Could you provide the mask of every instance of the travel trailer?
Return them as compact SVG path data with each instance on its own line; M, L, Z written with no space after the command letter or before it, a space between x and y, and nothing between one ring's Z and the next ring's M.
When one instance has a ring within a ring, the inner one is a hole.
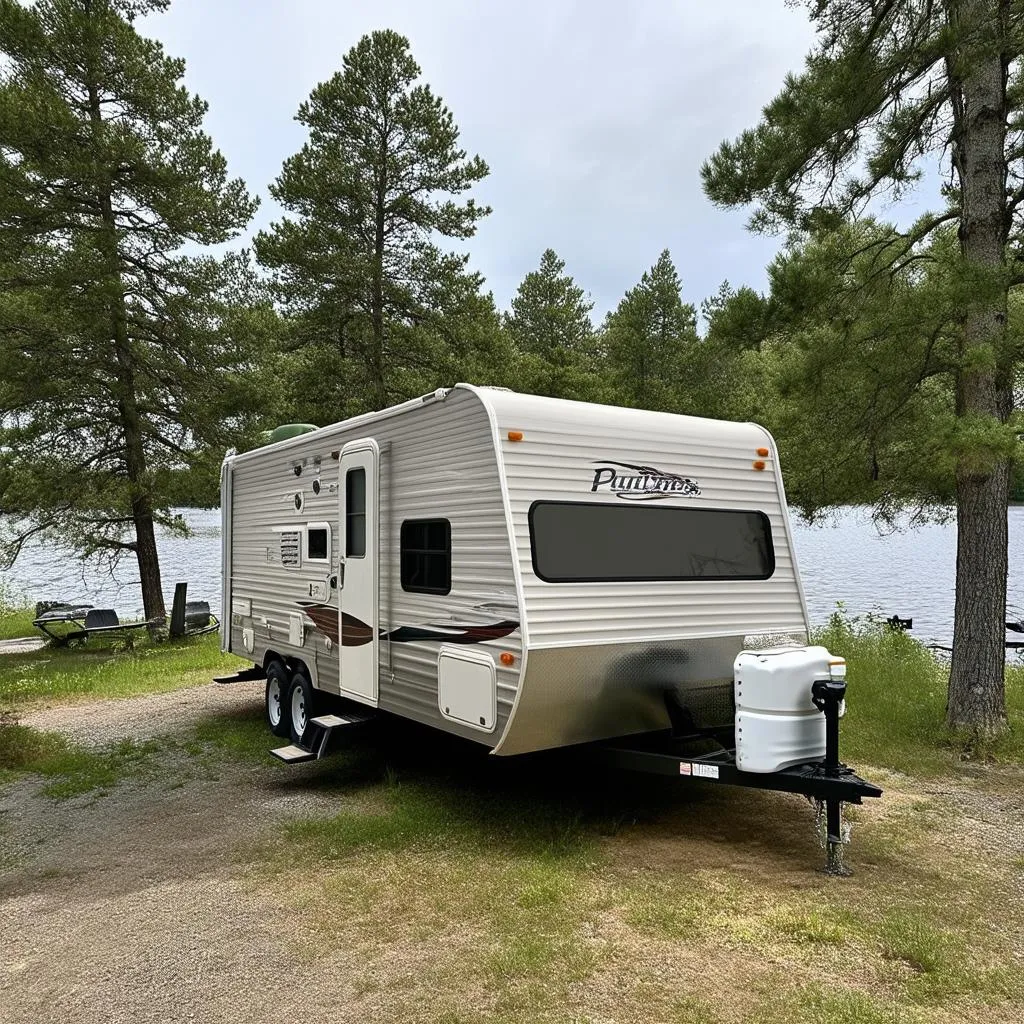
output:
M222 471L223 559L222 648L251 660L254 668L233 678L265 678L266 714L272 732L293 741L276 752L285 761L307 760L325 754L331 733L376 711L400 715L485 745L500 756L584 743L619 752L628 766L749 785L857 802L880 792L842 767L828 740L843 705L845 666L821 647L807 646L808 625L775 443L760 425L587 404L460 384L386 410L320 428L294 428L289 437L225 459ZM723 754L687 759L651 740L700 735L718 740ZM839 838L838 801L829 837Z

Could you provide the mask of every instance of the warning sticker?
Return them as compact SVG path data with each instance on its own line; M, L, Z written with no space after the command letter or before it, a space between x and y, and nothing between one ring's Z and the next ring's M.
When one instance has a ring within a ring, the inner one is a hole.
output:
M719 779L719 770L718 766L694 763L692 766L693 770L693 775L706 778Z
M687 762L679 762L679 775L691 776L691 763Z

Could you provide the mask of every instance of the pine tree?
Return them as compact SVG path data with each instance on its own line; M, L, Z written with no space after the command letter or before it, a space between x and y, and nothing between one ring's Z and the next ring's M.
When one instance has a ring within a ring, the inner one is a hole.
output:
M607 366L618 402L641 408L678 412L687 357L698 342L696 331L696 312L693 306L683 303L681 296L681 283L667 248L652 268L644 273L639 284L628 291L615 310L607 316L604 327L604 345L607 355Z
M1007 569L1007 503L1011 464L1017 450L1013 387L1019 368L1019 350L1007 331L1008 289L1024 280L1019 254L1022 241L1024 90L1020 4L1006 0L914 0L881 4L874 0L810 0L808 6L819 40L802 73L788 77L780 94L765 108L760 125L720 148L703 168L705 188L713 200L727 206L757 203L753 227L822 232L858 215L874 197L899 198L913 188L926 168L947 170L952 181L944 191L945 208L923 218L900 238L897 260L884 245L886 274L920 258L918 250L942 224L957 224L960 253L955 281L966 282L949 325L956 331L955 428L949 440L955 457L958 546L954 637L948 703L948 724L988 736L1006 729L1003 651ZM834 287L846 287L840 273Z
M597 386L595 374L595 336L590 314L593 308L571 276L564 274L565 264L552 249L547 249L542 255L538 269L526 275L511 303L511 312L505 315L505 325L509 338L520 356L520 378L525 389L549 396L584 400L593 397Z
M344 392L324 397L333 414L346 414L382 407L436 385L447 353L436 348L445 316L465 308L466 292L478 292L481 279L466 272L467 257L438 248L435 238L468 239L489 208L456 199L488 174L487 164L478 156L466 157L452 113L420 78L421 71L402 36L387 29L366 35L344 56L342 70L315 88L296 118L310 133L305 146L286 161L270 193L291 215L256 237L258 259L274 273L279 295L293 322L296 346L317 345L322 351L303 355L306 362L330 364Z
M240 265L182 253L182 248L224 243L248 222L255 207L241 181L228 178L225 160L202 129L206 105L180 85L185 66L135 30L136 17L167 9L168 0L40 0L29 8L14 0L0 0L0 350L0 510L14 525L6 553L13 558L28 535L50 534L88 553L137 556L146 617L165 614L154 526L183 527L167 508L160 486L168 468L185 467L199 447L222 444L245 413L245 397L238 385L251 361L246 341L228 328L227 297Z

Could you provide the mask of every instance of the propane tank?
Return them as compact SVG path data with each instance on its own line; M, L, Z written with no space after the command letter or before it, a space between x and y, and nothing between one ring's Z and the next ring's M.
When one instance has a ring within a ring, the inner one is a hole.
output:
M740 770L757 773L771 773L790 766L824 759L826 747L826 718L812 700L812 685L818 679L845 678L845 660L832 655L823 646L787 646L741 652L734 661L736 752L737 766Z

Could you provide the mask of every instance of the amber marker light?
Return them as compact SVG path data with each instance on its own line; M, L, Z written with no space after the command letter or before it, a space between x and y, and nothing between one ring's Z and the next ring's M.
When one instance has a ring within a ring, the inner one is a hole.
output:
M763 457L767 457L770 453L768 447L759 447L756 451L757 455Z
M516 442L522 441L524 436L522 432L514 430L509 430L507 436L509 441Z
M766 468L766 462L759 460L757 460L752 463L752 465L755 470L762 471Z
M514 664L515 658L513 654L509 652L503 652L500 656L501 663L505 666L510 666Z

